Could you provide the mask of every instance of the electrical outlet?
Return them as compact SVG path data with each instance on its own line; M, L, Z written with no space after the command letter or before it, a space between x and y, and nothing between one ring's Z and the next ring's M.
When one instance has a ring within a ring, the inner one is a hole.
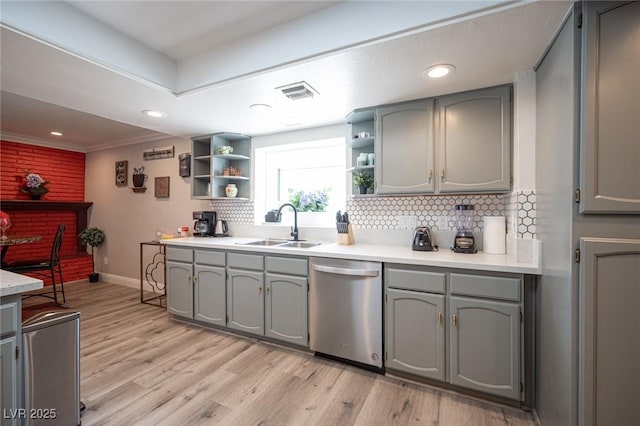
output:
M104 256L103 259L103 264L106 265L108 264L108 260L107 256Z
M408 229L412 229L416 227L417 223L417 217L412 215L401 215L397 217L397 223L399 228Z
M447 226L448 219L447 221L448 217L446 216L438 216L437 221L437 226L439 230L444 230L448 229L448 224Z

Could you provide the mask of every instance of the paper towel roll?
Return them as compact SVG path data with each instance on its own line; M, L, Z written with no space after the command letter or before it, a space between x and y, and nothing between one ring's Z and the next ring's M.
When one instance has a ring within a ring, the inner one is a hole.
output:
M484 216L483 245L483 252L491 254L505 254L506 236L505 216Z

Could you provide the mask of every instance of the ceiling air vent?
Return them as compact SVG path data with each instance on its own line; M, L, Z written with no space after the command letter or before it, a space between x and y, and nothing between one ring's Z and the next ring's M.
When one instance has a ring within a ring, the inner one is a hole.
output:
M319 94L316 90L311 87L308 83L302 81L275 88L277 90L281 90L284 95L288 98L292 100L297 100L310 97Z

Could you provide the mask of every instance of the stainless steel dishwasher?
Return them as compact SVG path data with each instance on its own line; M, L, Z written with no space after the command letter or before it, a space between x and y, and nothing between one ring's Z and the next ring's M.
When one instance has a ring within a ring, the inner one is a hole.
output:
M382 353L382 264L378 262L359 261L323 258L310 258L310 269L309 319L310 337L310 349L318 353L331 355L382 369L383 364Z
M22 326L24 357L24 387L26 420L24 425L57 425L72 426L80 424L80 372L79 368L80 358L79 332L80 324L80 312L55 311L40 313L25 321Z

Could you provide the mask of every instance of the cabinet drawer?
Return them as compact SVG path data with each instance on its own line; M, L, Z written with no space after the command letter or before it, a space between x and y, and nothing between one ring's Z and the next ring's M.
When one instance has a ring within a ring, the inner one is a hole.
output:
M19 311L17 302L11 302L0 305L0 334L3 335L8 334L12 334L17 332Z
M304 258L294 258L276 257L268 256L266 259L266 271L268 272L294 275L307 276L308 274L308 259Z
M232 253L228 253L227 260L227 265L232 268L245 269L249 269L258 270L262 271L264 267L264 260L263 256L255 255Z
M387 287L427 292L441 293L445 293L445 285L446 279L444 273L405 269L387 268L385 271L385 281Z
M194 254L196 264L210 265L217 266L225 266L225 252L216 251L196 250Z
M452 273L450 276L450 284L451 294L474 296L516 301L520 301L520 279L516 278L510 278L489 276L456 274Z
M167 246L166 249L166 256L167 260L182 262L189 262L189 263L193 262L193 250L185 248L179 248Z

